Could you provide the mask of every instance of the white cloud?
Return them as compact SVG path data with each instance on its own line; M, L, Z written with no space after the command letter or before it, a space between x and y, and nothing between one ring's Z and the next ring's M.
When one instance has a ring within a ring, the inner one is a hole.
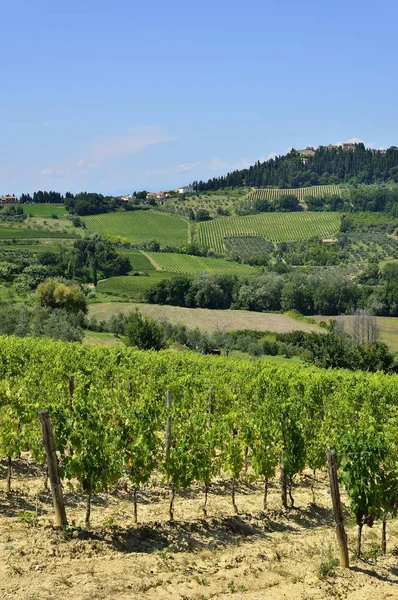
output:
M91 161L87 160L79 160L76 164L76 168L79 169L83 169L85 170L90 169L94 169L98 168L98 165L95 163Z
M63 177L67 175L66 174L63 170L56 169L46 168L41 170L40 174L43 176Z
M134 154L151 146L174 140L175 139L166 134L158 126L144 126L146 127L128 128L127 135L105 138L93 144L89 151L89 156L96 160L105 160Z
M48 122L44 122L46 121L42 122L41 124L43 127L47 127L48 126Z

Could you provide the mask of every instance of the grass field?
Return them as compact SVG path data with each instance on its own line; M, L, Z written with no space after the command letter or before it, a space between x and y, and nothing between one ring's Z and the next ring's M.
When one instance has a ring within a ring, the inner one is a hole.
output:
M0 239L39 239L43 238L65 239L69 239L77 237L71 233L63 231L39 229L32 228L0 226Z
M322 238L334 236L338 232L340 221L340 214L331 212L296 212L292 213L267 213L238 217L228 217L199 223L196 230L198 239L200 243L219 252L225 252L224 238L238 236L261 236L268 240L275 242L302 240L318 237Z
M95 232L103 235L106 234L121 236L133 243L141 243L145 241L156 239L162 246L180 246L188 242L188 222L179 216L166 214L154 211L136 211L130 212L120 211L114 213L95 215L84 218L89 231Z
M341 186L335 185L321 185L319 186L315 186L304 188L282 189L277 188L263 189L258 189L254 190L247 196L247 200L266 200L273 201L282 195L296 195L300 203L304 203L305 196L313 196L322 197L341 194L342 190Z
M317 326L293 319L292 317L280 314L249 311L204 309L151 304L119 303L97 303L89 306L89 316L94 315L99 321L106 320L119 312L128 313L138 308L141 312L158 320L165 319L175 324L183 324L192 328L196 327L208 331L223 331L252 330L278 332L282 333L296 330L305 331L325 331Z
M148 271L146 275L139 276L129 275L125 276L113 277L103 280L98 283L97 289L100 294L108 294L123 298L123 297L140 301L142 298L142 294L158 282L164 279L173 277L177 273L172 273L154 270Z
M49 239L38 240L40 243L0 243L0 250L5 251L15 252L22 251L29 251L33 253L53 252L56 253L63 249L65 247L70 247L72 242L69 240L59 240L58 243L49 238Z
M64 216L68 214L63 204L56 204L40 203L35 204L22 204L25 215L29 215L30 214L36 217L51 217L54 213L59 217Z
M228 261L224 259L207 258L173 253L149 253L145 253L150 257L152 262L158 270L179 273L194 274L200 272L244 275L253 273L255 269L246 265L242 265L238 263Z
M131 262L133 271L151 271L156 270L154 266L146 256L139 250L131 249L117 248L117 252L122 255L129 257Z

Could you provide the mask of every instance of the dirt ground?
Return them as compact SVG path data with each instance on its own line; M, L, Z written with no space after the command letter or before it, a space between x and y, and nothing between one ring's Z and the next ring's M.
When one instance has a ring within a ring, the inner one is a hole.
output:
M387 557L379 557L377 547L380 541L380 523L364 532L364 560L352 560L350 569L344 570L332 564L337 555L330 497L325 474L320 474L315 484L309 475L302 476L293 490L296 508L285 511L280 510L280 496L276 481L270 487L268 511L262 512L262 486L259 481L240 484L237 497L240 515L234 515L231 505L229 482L220 481L211 486L207 520L200 516L204 490L196 486L176 496L175 524L167 523L169 489L157 479L139 493L138 525L133 524L132 494L121 485L111 493L94 497L92 508L92 523L90 529L84 527L84 500L81 496L64 490L70 527L63 532L53 527L53 513L49 493L44 491L42 470L26 459L16 462L11 495L5 493L5 462L0 465L0 599L35 600L43 599L94 600L201 600L216 599L271 600L318 600L327 598L357 600L398 600L398 520L388 522ZM351 556L355 547L355 528L350 518L347 524ZM311 483L315 488L316 504L312 503Z

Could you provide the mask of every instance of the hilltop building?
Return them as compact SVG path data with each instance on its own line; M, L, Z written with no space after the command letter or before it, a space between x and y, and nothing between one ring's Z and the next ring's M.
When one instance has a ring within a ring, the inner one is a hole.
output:
M178 193L181 194L186 194L193 193L194 191L193 187L189 186L183 186L179 188L178 189Z
M298 153L303 156L313 156L315 153L316 152L314 148L309 146L304 149L300 150L297 150Z
M17 202L17 200L15 194L12 195L8 194L7 195L1 196L0 199L0 204L13 204Z

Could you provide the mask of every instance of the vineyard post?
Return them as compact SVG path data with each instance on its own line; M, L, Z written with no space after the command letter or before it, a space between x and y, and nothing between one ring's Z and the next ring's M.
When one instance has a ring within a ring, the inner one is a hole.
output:
M50 482L50 486L55 514L55 521L57 526L67 526L67 520L61 485L58 469L58 464L51 422L48 410L44 409L39 411L39 417L41 425L49 475Z
M71 411L73 408L73 399L75 388L75 380L74 375L70 375L69 378L69 407Z
M170 411L172 404L172 392L168 389L166 397L167 414L166 423L166 427L165 456L167 462L170 454L171 442L171 433L172 419L170 415ZM172 483L170 491L170 495L169 516L170 522L174 522L174 505L175 491Z
M209 417L208 416L207 426L210 430L211 424L211 417L213 410L213 386L210 386L209 392L208 403L208 410L207 410Z
M286 417L286 411L282 411L281 422L282 428L283 444L281 454L281 465L280 469L281 485L281 490L282 506L287 509L287 480L285 471L284 458L284 452L286 441L285 425Z
M171 391L167 391L166 403L167 407L166 430L165 450L166 454L166 461L169 457L171 444L171 420L170 411L172 404L172 393Z
M341 505L339 486L337 474L337 467L336 454L334 450L329 450L327 453L327 458L331 492L334 516L336 527L337 540L338 540L340 556L340 566L347 568L349 567L349 562L347 538L344 527Z

